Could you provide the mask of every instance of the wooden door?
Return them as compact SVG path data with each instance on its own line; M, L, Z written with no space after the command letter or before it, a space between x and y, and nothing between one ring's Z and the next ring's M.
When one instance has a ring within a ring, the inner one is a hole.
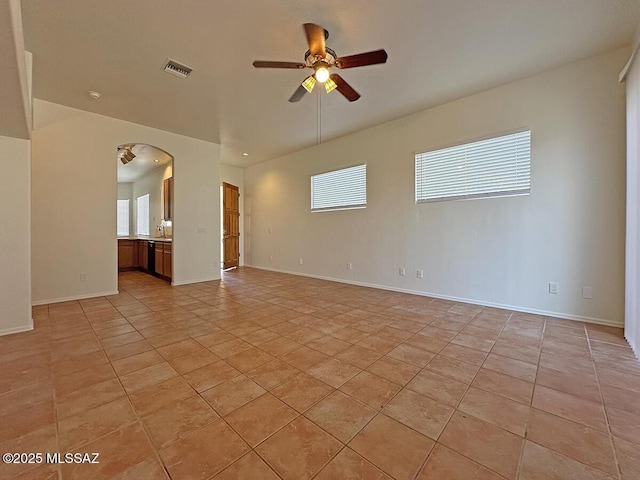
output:
M155 272L151 273L157 273L161 275L163 274L163 256L164 258L163 249L163 244L160 242L155 242L155 252L154 250L155 258Z
M240 239L239 228L239 191L238 187L227 183L223 183L223 269L226 269L239 266L239 243Z
M172 245L166 242L163 247L163 268L162 272L165 277L170 278L172 277Z

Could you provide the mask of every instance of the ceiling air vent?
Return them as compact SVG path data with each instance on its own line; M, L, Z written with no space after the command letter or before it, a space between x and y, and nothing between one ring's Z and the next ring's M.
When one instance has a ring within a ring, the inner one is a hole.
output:
M169 58L164 67L164 71L177 76L181 78L185 78L191 73L193 69L183 64L179 63Z

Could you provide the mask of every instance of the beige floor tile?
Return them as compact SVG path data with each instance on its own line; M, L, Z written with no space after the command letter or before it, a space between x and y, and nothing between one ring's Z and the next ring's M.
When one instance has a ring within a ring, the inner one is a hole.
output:
M249 447L221 418L199 429L192 434L161 450L160 455L172 478L178 478L205 480L218 473L249 451ZM210 452L215 452L214 456Z
M403 386L411 380L420 370L420 368L388 356L384 356L366 368L367 371L385 379Z
M372 419L375 415L376 411L339 391L336 391L322 400L305 412L305 416L326 431L344 443L346 443Z
M439 479L456 480L499 480L503 478L480 465L444 446L438 443L434 448L424 467L418 476L416 480L435 480Z
M144 418L143 422L151 438L154 445L158 448L164 447L186 436L201 427L210 423L219 418L219 415L199 396L194 396L187 399L168 406L151 414Z
M79 445L85 444L97 438L127 425L136 421L137 418L127 399L122 397L117 400L99 406L69 417L58 422L58 434L61 451L65 452L77 450Z
M399 422L384 415L380 414L372 421L349 443L349 447L357 453L397 480L413 479L418 472L427 456L435 444L432 440L422 435Z
M345 393L377 410L382 409L401 388L401 386L365 371L363 371L352 379L340 387L340 390Z
M517 471L523 439L502 429L468 414L456 412L439 439L439 443L471 459L509 479L515 479Z
M186 373L183 375L184 377L194 389L200 393L226 381L241 375L241 372L237 370L223 360L216 362Z
M279 478L274 472L256 453L252 451L245 455L214 477L213 480L279 480Z
M441 403L454 407L458 405L468 387L466 384L424 369L416 375L416 376L407 386L408 389L429 397Z
M198 394L182 377L175 377L171 379L143 390L133 393L129 397L136 410L141 416L145 416L168 405L181 401Z
M588 400L540 385L536 385L532 402L533 407L596 429L604 432L608 432L608 426L605 417L604 409L601 403Z
M313 423L304 417L299 417L256 448L259 455L285 480L306 480L312 477L342 448L342 444Z
M530 411L530 407L501 396L473 387L470 387L458 408L460 411L474 416L522 437L525 436L526 429Z
M228 414L240 407L266 393L266 390L256 383L243 375L241 375L202 392L201 396L215 409L218 414L223 416Z
M483 368L479 371L472 384L474 386L521 403L525 405L530 405L534 387L533 383L523 381L510 376L489 370Z
M228 414L225 419L234 430L240 434L243 439L253 447L259 444L267 438L290 422L299 415L297 412L269 393L266 393Z
M614 478L577 461L544 447L531 442L527 440L523 452L519 478L521 480L565 480L574 478L577 480L610 480Z
M453 379L463 383L470 384L478 372L480 367L466 362L451 358L439 354L429 362L425 368L428 370Z
M327 360L312 367L308 371L309 374L317 378L327 384L335 388L339 387L362 371L358 368L346 362L333 358Z
M0 451L56 451L99 448L103 456L99 465L0 465L0 478L56 480L60 478L102 478L147 480L237 478L399 479L403 478L470 479L635 479L639 477L640 419L640 365L618 329L277 273L244 267L223 273L221 280L173 287L164 281L137 271L119 274L119 295L34 307L35 330L0 338Z
M532 408L527 435L527 439L594 468L611 475L617 475L617 469L610 437L604 433L536 409Z
M332 387L305 373L302 373L274 389L271 393L301 413L305 411L313 405L334 391Z
M432 399L405 388L396 395L385 407L382 412L388 416L402 423L436 441L454 412L454 408L438 402Z
M334 480L338 479L353 480L392 480L390 477L372 464L348 448L344 448L337 456L332 459L326 467L321 470L319 474L314 478L317 480Z

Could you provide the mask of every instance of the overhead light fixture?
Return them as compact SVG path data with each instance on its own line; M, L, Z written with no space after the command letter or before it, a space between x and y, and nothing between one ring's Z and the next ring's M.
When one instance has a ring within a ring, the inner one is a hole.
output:
M160 163L160 160L158 159L154 159L154 163Z
M248 156L250 155L246 152L243 152L242 155L246 157L247 156Z
M324 62L318 62L317 66L315 68L315 78L318 82L322 83L326 82L329 78L329 71L328 66L329 65Z
M325 82L324 84L326 92L327 93L329 93L337 88L337 85L335 81L330 78L328 78Z
M126 165L130 162L136 157L134 153L129 149L121 149L119 154L119 158L122 163Z
M316 83L316 78L312 75L308 77L302 82L302 86L307 90L307 92L311 93Z
M94 100L100 99L101 95L99 92L94 91L88 91L88 95Z

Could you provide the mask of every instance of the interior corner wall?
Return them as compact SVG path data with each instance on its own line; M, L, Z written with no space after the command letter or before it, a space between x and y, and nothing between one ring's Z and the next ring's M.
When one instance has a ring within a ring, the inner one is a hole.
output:
M624 292L625 172L625 92L617 77L628 56L629 48L622 48L452 102L245 169L245 239L248 264L257 267L542 314L620 326L623 322ZM531 194L524 196L415 204L414 196L414 153L507 132L524 127L532 129ZM310 175L360 163L367 163L367 209L310 213ZM593 299L584 299L582 286L592 287ZM549 282L559 283L559 294L549 294ZM398 276L399 267L406 268L407 276ZM416 269L424 270L424 279L417 278ZM330 122L330 112L323 112L323 120Z
M220 175L221 173L221 182L225 182L233 185L239 188L239 210L240 214L239 219L240 246L239 247L240 254L239 265L241 266L245 265L245 252L244 248L245 244L244 240L245 236L244 220L245 216L244 199L244 171L242 168L221 164Z
M640 65L640 61L636 58L627 73L626 82L627 108L627 186L626 221L627 225L626 236L625 311L625 336L638 358L640 358L640 190Z
M116 227L117 173L116 147L123 143L146 143L163 149L174 156L174 177L173 284L182 284L219 279L219 224L220 210L218 193L220 156L219 145L124 121L36 99L34 103L34 129L32 139L32 287L34 304L39 304L115 293L117 289L117 250ZM80 273L86 274L86 281L80 281Z
M31 313L30 244L30 166L31 144L29 140L0 136L0 204L0 223L2 230L0 237L0 263L2 270L0 277L0 335L30 330L34 328Z

